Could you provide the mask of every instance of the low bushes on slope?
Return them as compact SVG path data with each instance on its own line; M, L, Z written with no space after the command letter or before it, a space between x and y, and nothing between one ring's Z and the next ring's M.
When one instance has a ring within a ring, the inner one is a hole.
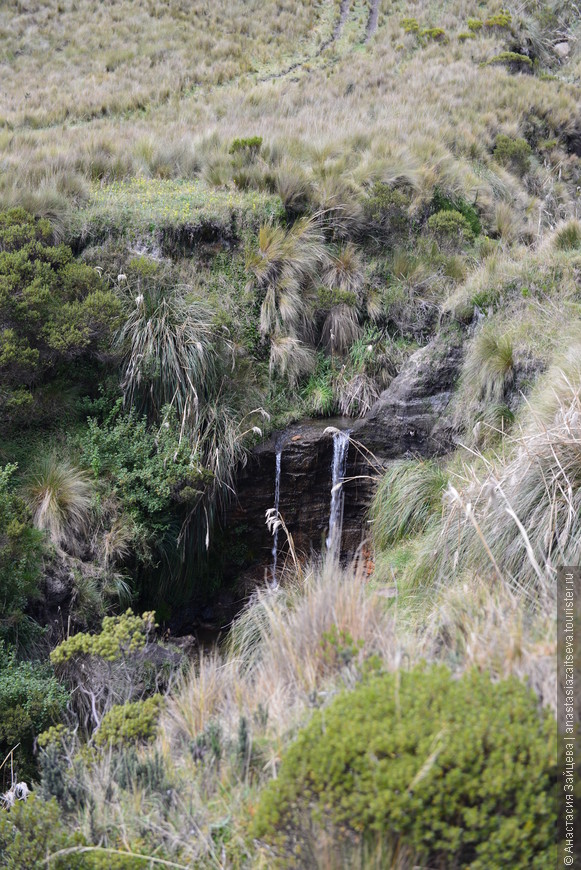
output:
M533 694L515 679L493 684L487 676L472 671L456 681L444 667L375 676L351 692L339 695L328 708L317 712L283 758L278 778L264 791L255 820L255 834L274 843L284 854L287 867L290 853L304 857L313 829L332 827L340 837L385 841L388 849L412 849L416 864L423 867L518 868L543 868L555 861L554 828L556 819L554 725L547 716L539 717Z

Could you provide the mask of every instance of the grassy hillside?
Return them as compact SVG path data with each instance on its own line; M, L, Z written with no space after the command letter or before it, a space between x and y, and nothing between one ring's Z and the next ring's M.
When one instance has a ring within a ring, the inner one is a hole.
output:
M0 8L0 756L10 759L1 769L0 862L10 867L179 867L542 868L555 860L556 567L581 561L581 33L577 8L566 0L408 2L380 0L245 2L9 1ZM244 564L247 528L222 528L249 450L268 434L306 416L364 418L384 389L415 366L415 352L445 354L447 342L462 350L459 376L439 415L448 450L426 458L411 453L364 469L375 481L365 546L352 565L299 552L281 526L280 586L256 588L221 645L193 651L167 633L173 619L205 605L224 582L225 566ZM457 737L469 717L470 740Z

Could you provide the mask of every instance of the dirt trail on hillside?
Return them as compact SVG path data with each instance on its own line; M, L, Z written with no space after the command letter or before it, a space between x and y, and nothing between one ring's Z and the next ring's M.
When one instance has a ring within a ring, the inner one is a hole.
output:
M365 42L368 42L377 29L379 13L380 0L372 0L372 2L366 30Z
M285 69L277 73L272 73L259 81L271 81L285 76L293 72L319 56L340 37L344 25L348 16L351 4L351 0L341 0L339 15L334 29L332 35L321 44L313 55L310 57L297 61Z
M348 15L349 9L351 4L351 0L341 0L340 10L340 14L333 35L333 40L337 40L340 35Z

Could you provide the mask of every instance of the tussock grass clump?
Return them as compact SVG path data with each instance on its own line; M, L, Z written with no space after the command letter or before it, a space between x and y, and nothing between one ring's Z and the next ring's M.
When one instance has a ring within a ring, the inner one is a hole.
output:
M148 411L151 417L158 417L164 406L174 407L181 420L191 425L198 417L200 398L211 394L216 380L216 352L214 346L210 312L201 301L187 298L187 289L175 284L176 278L169 270L160 269L144 280L138 278L125 294L127 313L125 321L117 336L118 347L124 355L122 386L127 404Z
M380 394L380 390L374 379L364 372L358 372L346 380L340 378L336 386L338 407L342 415L352 417L363 417L368 413Z
M88 474L65 459L59 459L52 454L42 458L31 472L25 486L26 496L33 515L33 521L36 527L46 532L53 544L57 547L76 551L88 533L93 490Z
M550 601L535 602L533 607L505 583L491 583L487 571L479 572L470 567L464 574L460 573L457 583L444 585L433 591L428 614L421 621L420 653L429 661L442 660L452 666L459 661L467 668L474 667L483 672L489 672L493 679L504 679L511 674L526 683L534 690L541 704L556 713L555 667L556 641L554 603Z
M485 474L467 466L457 480L451 479L445 499L444 521L435 544L438 554L436 571L442 575L449 560L456 566L476 568L486 558L492 571L514 589L552 599L555 592L554 580L556 567L561 564L576 564L581 555L581 383L578 379L570 380L556 369L546 377L544 388L539 388L539 414L533 403L521 421L520 430L510 438L511 452L495 462L484 460Z
M381 479L371 509L374 541L377 547L382 548L394 545L406 537L421 533L426 527L431 518L442 511L442 498L449 477L441 465L435 460L418 461L414 460L403 460L393 463Z
M467 355L462 374L462 389L480 398L498 403L505 396L505 391L514 376L514 354L512 341L508 335L498 335L493 326L481 330L474 340Z
M313 372L316 364L316 355L313 349L304 344L298 339L292 336L286 336L276 332L271 338L270 349L269 371L271 375L276 374L280 377L287 380L293 386L297 384L300 378Z
M581 249L581 221L577 220L572 220L557 229L554 238L554 245L557 250L566 251L572 251Z

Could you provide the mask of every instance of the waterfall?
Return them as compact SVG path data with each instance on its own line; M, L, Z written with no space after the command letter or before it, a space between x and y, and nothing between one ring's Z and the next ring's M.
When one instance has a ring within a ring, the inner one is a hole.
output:
M343 517L344 496L342 484L346 471L347 458L349 446L349 432L336 431L333 435L332 484L328 534L326 541L327 550L337 554L340 547Z
M280 492L281 462L282 451L282 447L276 449L275 490L274 505L275 515L277 519L279 510ZM272 579L273 585L277 583L276 573L277 567L277 553L278 531L278 525L276 525L274 533L272 552L273 561L272 568Z

